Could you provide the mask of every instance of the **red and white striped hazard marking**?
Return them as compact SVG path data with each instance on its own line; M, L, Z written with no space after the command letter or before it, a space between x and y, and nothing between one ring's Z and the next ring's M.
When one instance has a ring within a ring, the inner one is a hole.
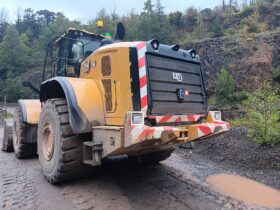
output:
M179 123L180 122L195 122L199 120L200 118L206 116L204 115L167 115L163 116L150 116L147 118L155 118L157 123L170 123L175 122Z
M131 136L132 144L140 142L142 140L156 139L160 139L162 135L163 132L170 131L174 131L178 129L170 126L168 126L152 127L144 125L132 125L131 130Z
M132 45L132 46L136 47L136 48L138 52L138 62L139 72L140 88L141 106L141 111L145 113L143 114L146 114L148 106L147 89L147 79L146 60L146 56L145 54L147 50L146 46L146 42L137 42Z
M144 140L159 139L162 137L162 133L164 132L173 131L179 131L179 129L174 127L168 126L157 126L153 127L147 126L143 124L136 125L131 123L131 113L127 113L125 123L125 146L129 146L132 144L134 144L140 142Z
M200 137L208 135L219 132L228 131L230 126L231 125L227 122L219 121L213 121L215 122L200 124L198 126L198 135L199 139Z

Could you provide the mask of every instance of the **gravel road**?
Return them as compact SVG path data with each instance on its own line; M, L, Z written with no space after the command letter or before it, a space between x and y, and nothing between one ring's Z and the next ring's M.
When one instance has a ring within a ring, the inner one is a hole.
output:
M191 158L187 159L183 153L186 150L179 150L170 157L170 158L158 165L151 166L133 165L125 157L121 157L105 161L102 167L93 169L92 173L89 177L60 185L56 186L49 184L44 178L37 158L23 160L19 160L15 158L13 153L5 153L0 150L0 206L3 210L18 209L30 210L35 209L49 210L95 209L190 209L263 209L263 208L247 204L229 197L220 192L208 184L205 180L207 176L215 172L221 172L226 170L206 160L202 162ZM0 136L2 136L3 129L0 127Z

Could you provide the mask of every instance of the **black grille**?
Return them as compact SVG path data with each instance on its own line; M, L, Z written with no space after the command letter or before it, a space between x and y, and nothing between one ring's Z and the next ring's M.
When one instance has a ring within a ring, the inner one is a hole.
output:
M176 60L172 58L163 57L156 55L149 55L148 53L147 58L148 71L149 87L149 108L150 114L166 115L167 114L195 114L204 113L206 110L206 103L204 95L204 89L203 80L201 75L201 71L200 64L187 61ZM189 93L183 101L178 98L178 89L184 89ZM180 80L181 76L183 77L181 82Z

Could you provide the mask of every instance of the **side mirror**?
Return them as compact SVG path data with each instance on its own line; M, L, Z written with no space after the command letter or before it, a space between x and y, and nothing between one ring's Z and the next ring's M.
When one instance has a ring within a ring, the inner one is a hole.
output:
M23 81L22 84L24 87L28 87L32 89L32 91L33 91L38 94L40 94L40 90L35 87L30 81Z
M117 25L117 26L114 36L113 40L123 40L125 36L125 28L122 22L119 22Z

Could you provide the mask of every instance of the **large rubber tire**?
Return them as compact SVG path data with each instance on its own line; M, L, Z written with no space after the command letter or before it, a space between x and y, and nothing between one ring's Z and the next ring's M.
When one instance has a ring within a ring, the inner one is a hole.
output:
M162 161L170 157L172 153L174 150L175 149L172 148L162 151L151 153L135 156L129 156L130 159L134 162L140 163L143 164L157 164Z
M12 152L14 151L13 146L13 125L8 125L6 121L4 123L4 134L2 144L2 146L1 150L7 152Z
M91 168L83 163L83 141L91 141L91 134L78 135L74 135L69 123L69 116L67 103L65 99L49 99L43 106L40 120L38 126L38 154L42 170L46 178L50 183L55 184L74 179L85 175Z
M22 122L21 117L21 112L19 108L17 108L14 114L13 133L13 145L15 156L19 159L34 157L36 156L37 152L37 147L36 143L23 143L25 142L29 142L31 141L26 138L36 138L36 132L30 127L25 123Z

